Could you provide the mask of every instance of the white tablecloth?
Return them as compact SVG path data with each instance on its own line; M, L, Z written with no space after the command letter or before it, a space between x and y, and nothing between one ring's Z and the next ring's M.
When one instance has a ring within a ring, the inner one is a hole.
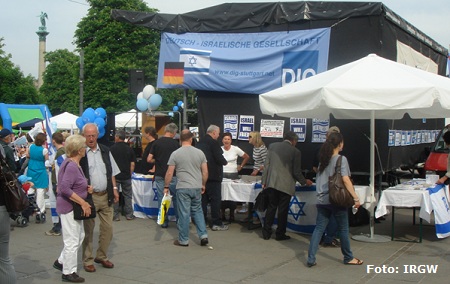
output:
M316 189L314 185L310 187L297 187L295 196L291 198L290 206L288 214L288 230L296 232L307 233L311 234L314 230L317 213L316 204ZM151 178L147 178L140 175L133 175L132 179L133 197L133 207L135 216L141 218L156 218L158 213L158 202L156 192ZM254 202L258 193L262 190L260 186L253 183L248 183L241 181L236 182L229 180L225 180L222 184L222 200L232 200L242 202ZM370 202L370 191L368 186L355 186L355 188L360 200L365 200ZM174 221L174 212L172 205L169 210L169 219ZM370 205L367 202L363 206Z
M430 215L432 211L429 192L426 190L418 190L398 189L388 188L382 192L380 199L378 203L376 212L375 213L375 217L378 218L385 215L389 213L388 207L394 206L395 207L420 207L420 217L430 223Z
M256 183L246 182L239 180L233 181L228 179L224 179L222 183L222 191L221 189L222 200L229 200L241 202L254 202L258 194L261 190L261 188L255 188Z
M291 199L288 215L288 222L287 229L294 232L312 234L315 227L315 223L317 215L316 202L316 187L314 185L310 187L303 187L297 186L295 195ZM254 202L258 194L262 189L260 184L250 183L246 183L242 181L236 181L226 180L222 182L222 200L231 200L243 202ZM367 186L355 186L355 189L361 201L364 202L363 207L370 208L370 188ZM260 218L262 219L265 215L258 212Z

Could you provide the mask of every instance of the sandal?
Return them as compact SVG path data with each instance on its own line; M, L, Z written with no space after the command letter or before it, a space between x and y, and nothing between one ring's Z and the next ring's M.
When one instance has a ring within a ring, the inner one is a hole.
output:
M344 264L348 265L362 265L363 263L363 261L357 258L355 258L351 261L355 260L357 262L348 262Z

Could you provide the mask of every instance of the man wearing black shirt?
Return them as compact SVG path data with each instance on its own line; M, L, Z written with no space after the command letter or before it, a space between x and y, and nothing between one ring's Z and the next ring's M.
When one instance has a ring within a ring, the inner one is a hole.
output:
M135 154L133 150L128 144L124 142L126 137L125 131L121 130L116 132L115 139L115 144L110 147L110 151L118 165L120 172L116 177L116 184L120 186L123 199L123 206L125 215L127 220L132 220L136 217L133 215L132 198L132 182L131 177L135 167L136 161ZM114 204L114 221L119 221L120 217L121 207L120 202Z
M168 167L167 163L171 154L180 147L179 142L173 139L179 128L173 123L169 123L165 128L165 132L164 136L154 141L153 145L147 158L148 163L154 162L155 166L155 181L157 190L158 204L158 208L160 208L162 199L164 195L164 180ZM171 181L169 185L170 194L175 197L176 191L177 178L174 173ZM176 199L177 198L172 198L172 202L176 217L177 216ZM166 214L166 219L161 228L168 228L168 218Z

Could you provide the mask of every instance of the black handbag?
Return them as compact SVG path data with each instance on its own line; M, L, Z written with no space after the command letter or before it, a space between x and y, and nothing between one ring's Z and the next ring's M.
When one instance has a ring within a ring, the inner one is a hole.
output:
M96 211L91 194L88 194L87 199L86 197L85 201L90 204L91 208L91 213L89 216L85 216L82 208L81 205L73 201L72 200L73 206L73 211L74 219L77 220L82 220L91 219L96 217Z
M1 173L0 185L3 190L5 205L8 212L13 213L21 212L30 206L29 201L27 196L21 185L18 181L15 173L10 170L10 168L2 154L0 154L1 165L0 169Z
M329 177L328 185L329 189L329 197L330 203L337 206L346 208L350 207L354 205L354 201L352 196L346 188L342 179L341 170L341 166L342 156L339 156L336 163L335 172L332 176Z

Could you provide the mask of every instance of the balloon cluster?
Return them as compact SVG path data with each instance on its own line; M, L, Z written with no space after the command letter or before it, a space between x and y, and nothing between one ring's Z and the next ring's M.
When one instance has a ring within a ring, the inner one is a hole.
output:
M138 94L137 97L136 106L138 110L143 112L149 110L155 110L159 107L162 102L162 99L161 95L155 93L155 88L151 85L146 85L143 90L143 91Z
M105 131L106 121L105 122L106 115L106 110L100 107L94 110L93 108L88 108L83 112L82 116L76 119L76 124L77 126L80 130L81 131L84 125L88 123L92 123L96 124L99 130L99 134L98 138L102 138L105 134L106 130Z
M177 105L173 106L173 111L173 112L171 112L168 113L168 115L173 117L174 113L172 113L175 112L176 112L180 110L181 107L181 110L184 106L184 103L182 101L178 101Z

